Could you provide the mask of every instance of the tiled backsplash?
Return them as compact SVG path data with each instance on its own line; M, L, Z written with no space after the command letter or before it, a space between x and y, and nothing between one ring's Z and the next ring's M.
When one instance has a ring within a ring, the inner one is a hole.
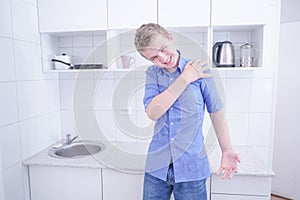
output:
M108 140L115 141L149 142L142 136L151 134L152 130L153 122L148 119L145 113L142 102L144 91L143 84L145 76L143 71L122 71L117 72L105 72L99 80L97 74L91 74L87 75L76 81L76 76L72 77L61 74L60 79L60 85L62 116L62 129L64 133L76 132L76 123L74 122L73 105L73 93L75 85L78 81L83 85L89 85L95 87L94 94L94 109L98 127L100 128ZM226 111L233 145L250 145L257 149L267 163L269 160L269 148L271 144L270 138L272 123L272 107L271 109L273 94L273 79L267 78L251 78L256 74L252 71L240 72L241 78L233 78L238 76L237 72L234 73L221 71L223 72L215 72L216 83L221 94L225 94L222 97ZM212 125L207 114L204 125L204 135L208 135L208 130ZM135 129L131 128L130 124L123 124L126 120L135 125ZM128 103L128 107L122 107L123 103ZM139 132L143 128L149 126L149 128ZM120 91L120 84L123 86ZM129 109L129 115L126 109Z
M109 141L115 141L149 142L154 122L148 119L145 113L142 102L144 90L143 86L145 75L143 70L135 71L110 71L94 73L68 74L60 73L60 86L62 117L62 130L63 134L77 132L76 123L74 119L73 98L73 94L76 87L91 87L94 92L93 107L92 109L95 115L97 126ZM269 162L269 151L271 144L270 138L272 123L272 111L274 86L273 69L265 67L264 70L252 71L213 71L218 88L224 103L227 115L233 145L250 145L257 149L257 150L266 161ZM208 37L207 32L200 30L192 30L179 33L176 29L173 33L175 45L180 49L183 55L187 54L189 58L200 56L207 53L208 46L206 42ZM214 32L213 38L214 42L228 40L232 41L236 48L236 63L239 63L239 47L245 42L255 42L255 32L248 31L230 32L222 30ZM134 67L145 64L145 59L140 56L134 49L133 40L134 32L129 31L119 35L117 46L114 43L118 53L123 54L127 53L136 59ZM96 36L86 36L84 37L60 38L60 49L69 50L69 54L80 51L74 49L87 48L93 48L93 38ZM204 123L204 136L207 137L208 131L212 124L207 113ZM89 136L99 139L103 139L94 134ZM80 105L84 107L90 108L90 105ZM86 130L95 128L91 126Z
M106 39L106 35L105 33L101 34L100 33L96 35L74 36L65 36L59 37L59 52L60 54L64 53L71 56L74 64L88 63L89 64L93 63L96 64L105 64L107 61L106 47L105 45Z

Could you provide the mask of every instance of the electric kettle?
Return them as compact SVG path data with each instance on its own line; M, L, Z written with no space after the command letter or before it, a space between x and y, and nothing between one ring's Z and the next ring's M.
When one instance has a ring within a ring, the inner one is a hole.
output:
M234 48L231 42L229 41L224 41L222 42L217 42L213 47L213 61L217 68L218 67L235 67L234 60L235 62L235 57Z

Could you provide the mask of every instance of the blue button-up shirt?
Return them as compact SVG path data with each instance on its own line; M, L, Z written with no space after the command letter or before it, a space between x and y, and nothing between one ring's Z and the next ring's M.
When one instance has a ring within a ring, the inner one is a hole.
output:
M189 84L185 90L168 110L156 122L154 128L154 134L148 150L146 165L146 172L162 180L166 180L169 164L173 161L174 174L176 183L206 179L210 174L209 163L204 149L202 129L205 107L206 106L208 113L218 112L223 106L217 91L213 78L209 78L201 78ZM175 72L170 73L165 69L154 65L149 67L146 71L146 78L144 102L145 109L153 98L161 93L171 85L182 72L188 61L180 55L179 64ZM210 74L210 71L205 72Z

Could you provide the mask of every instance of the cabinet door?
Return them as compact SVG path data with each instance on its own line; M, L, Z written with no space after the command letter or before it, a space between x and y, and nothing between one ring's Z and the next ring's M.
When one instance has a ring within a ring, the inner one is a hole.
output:
M38 0L39 22L40 32L56 32L79 31L102 30L107 30L107 11L106 0L84 0L86 1L78 0Z
M157 1L152 1L130 0L122 1L118 0L109 0L108 3L108 28L110 29L133 28L137 28L141 25L145 23L153 22L157 22Z
M90 200L102 200L101 179L101 170L99 169L72 168L66 167L58 167L36 166L30 166L30 178L31 200L81 200L85 199Z
M260 24L266 24L266 12L268 5L268 0L225 0L227 1L221 0L212 0L212 26L231 25L237 25Z
M185 1L177 0L159 0L158 11L158 21L162 26L171 27L176 27L197 26L209 26L210 22L210 0L189 0Z
M128 200L141 200L142 198L143 184L144 174L134 174L123 172L119 172L114 170L108 169L103 169L103 174L102 172L103 180L103 199L106 200L117 200L121 199Z

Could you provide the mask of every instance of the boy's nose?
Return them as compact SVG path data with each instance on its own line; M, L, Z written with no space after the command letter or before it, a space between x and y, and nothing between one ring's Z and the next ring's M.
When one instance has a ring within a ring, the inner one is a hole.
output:
M159 58L162 63L165 63L167 58L167 55L165 53L161 52L159 52L158 55Z

